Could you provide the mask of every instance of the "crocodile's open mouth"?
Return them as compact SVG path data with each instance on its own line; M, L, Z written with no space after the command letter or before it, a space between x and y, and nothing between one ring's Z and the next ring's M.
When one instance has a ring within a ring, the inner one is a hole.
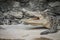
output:
M25 20L24 23L27 24L36 25L40 25L40 21L39 23L40 19L39 17L33 17L35 18L30 18ZM42 25L42 24L41 23L41 25Z

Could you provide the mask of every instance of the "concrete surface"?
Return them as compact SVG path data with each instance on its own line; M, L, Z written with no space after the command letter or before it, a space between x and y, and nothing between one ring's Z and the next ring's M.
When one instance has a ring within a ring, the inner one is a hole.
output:
M45 35L40 35L41 32L46 30L48 29L33 29L29 30L25 28L30 26L26 25L28 26L24 25L10 25L12 26L6 25L1 26L3 25L0 26L4 28L5 29L0 29L0 38L3 39L16 39L29 40L34 40L36 38L42 38L40 37L47 38L54 40L60 40L60 31L59 31L56 33ZM39 39L37 39L37 40L38 40Z

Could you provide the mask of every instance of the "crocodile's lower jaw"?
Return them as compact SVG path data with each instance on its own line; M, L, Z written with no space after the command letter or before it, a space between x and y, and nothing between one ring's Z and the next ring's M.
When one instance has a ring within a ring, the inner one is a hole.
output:
M48 20L45 20L45 22L43 22L39 20L34 20L30 19L32 20L27 19L23 22L26 24L29 24L35 26L40 26L48 28L50 28L50 23L46 21Z

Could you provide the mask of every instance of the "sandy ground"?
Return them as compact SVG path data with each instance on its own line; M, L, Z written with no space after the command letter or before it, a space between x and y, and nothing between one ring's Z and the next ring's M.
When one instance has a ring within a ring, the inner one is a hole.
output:
M0 29L0 38L3 39L14 39L27 40L45 40L45 39L46 38L49 38L47 39L46 40L52 39L53 40L60 40L60 31L59 31L56 33L45 35L40 35L41 32L46 30L48 29L27 29L25 28L30 26L22 25L12 25L10 26L6 25L8 26L5 25L1 27L5 28L4 29ZM45 38L44 39L39 39L40 38Z

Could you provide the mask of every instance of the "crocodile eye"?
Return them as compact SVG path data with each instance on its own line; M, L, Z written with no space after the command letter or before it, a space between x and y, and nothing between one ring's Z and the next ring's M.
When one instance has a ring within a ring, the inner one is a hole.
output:
M37 21L38 20L41 18L37 17Z
M35 17L35 18L32 19L34 20L39 20L40 18L39 17Z

